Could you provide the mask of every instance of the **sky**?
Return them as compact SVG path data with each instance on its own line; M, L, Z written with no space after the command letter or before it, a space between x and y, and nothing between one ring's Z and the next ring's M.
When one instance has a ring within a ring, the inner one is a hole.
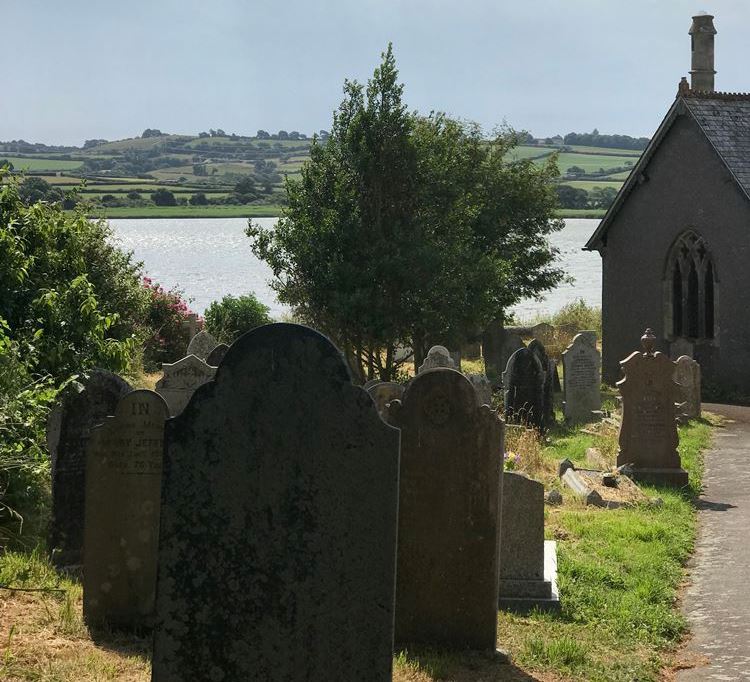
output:
M118 139L137 136L146 128L191 135L213 127L240 134L254 134L259 129L311 132L330 128L333 111L341 101L344 78L365 81L379 63L381 51L392 41L408 108L425 113L435 109L480 124L488 131L504 123L539 136L592 131L651 136L671 103L680 77L690 72L690 16L704 10L716 16L716 90L750 91L750 74L744 66L750 62L750 2L744 0L431 0L0 0L0 32L3 56L0 65L0 140L23 139L30 142L78 145L91 138Z

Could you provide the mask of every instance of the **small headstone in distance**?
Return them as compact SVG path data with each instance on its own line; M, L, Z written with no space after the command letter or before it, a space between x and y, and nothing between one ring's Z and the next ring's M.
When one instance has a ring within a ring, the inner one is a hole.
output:
M101 624L130 628L147 627L152 624L155 594L164 428L169 411L162 397L150 390L134 390L120 400L114 415L93 429L87 451L84 550L83 601L84 615L88 624Z
M52 466L52 509L48 544L54 564L59 567L79 566L82 562L84 523L86 447L92 428L114 413L120 398L131 390L130 385L118 376L106 370L94 369L76 383L70 384L63 393L57 406L52 410L48 422L47 440Z
M225 355L229 348L228 344L221 343L216 346L211 351L208 355L206 360L206 364L213 367L218 367L218 366Z
M556 506L563 504L563 497L561 492L556 489L552 489L546 493L545 500L549 505Z
M601 358L594 339L593 344L590 335L594 332L581 332L575 336L570 346L562 353L564 372L564 398L563 409L566 420L573 422L588 422L595 418L592 413L601 410L601 376L600 372Z
M204 329L197 333L191 340L187 349L187 355L193 355L205 361L209 354L218 344L218 343L210 333Z
M365 388L374 401L379 413L381 417L385 415L388 404L395 400L400 399L403 395L405 389L405 385L394 382L376 382Z
M503 378L505 419L511 423L520 423L535 427L543 431L546 422L545 415L544 386L547 373L536 353L531 349L525 347L516 351L509 359Z
M689 418L696 419L701 417L701 369L699 363L690 357L683 355L678 358L676 362L675 373L675 380L680 387L682 394L682 408L685 415Z
M174 363L162 364L163 376L156 384L155 389L167 402L172 416L180 414L197 388L213 378L216 371L216 367L209 366L205 361L194 355L189 355Z
M422 364L418 367L417 374L429 369L438 368L450 368L455 369L456 365L448 349L443 346L437 345L430 348L426 357Z

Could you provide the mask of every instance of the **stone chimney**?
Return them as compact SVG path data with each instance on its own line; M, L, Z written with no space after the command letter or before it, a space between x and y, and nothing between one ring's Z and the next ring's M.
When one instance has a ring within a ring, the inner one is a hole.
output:
M716 72L714 68L714 36L717 32L713 24L713 16L705 13L701 13L693 17L693 22L689 31L691 38L691 90L701 92L714 92L714 77Z

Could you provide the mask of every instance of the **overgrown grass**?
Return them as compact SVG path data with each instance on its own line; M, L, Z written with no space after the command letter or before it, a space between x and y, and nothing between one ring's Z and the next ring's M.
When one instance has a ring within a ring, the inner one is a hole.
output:
M219 205L197 206L164 206L142 207L120 207L101 209L101 212L91 216L95 218L103 217L108 218L190 218L194 217L211 218L242 217L277 217L281 211L281 206L270 204L253 204L249 205Z

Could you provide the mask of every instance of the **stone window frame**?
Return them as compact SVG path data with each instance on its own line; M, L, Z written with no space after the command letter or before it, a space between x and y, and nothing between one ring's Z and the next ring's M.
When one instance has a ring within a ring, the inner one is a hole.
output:
M678 235L670 247L666 260L663 278L663 302L665 339L670 342L680 339L703 344L718 345L719 339L719 280L715 254L710 248L706 239L697 230L689 228ZM679 262L682 285L681 308L682 333L675 333L674 303L674 281L675 267ZM707 312L706 297L706 272L710 264L712 272L713 296L713 335L706 335ZM689 273L691 264L695 267L698 282L697 291L697 309L690 310L689 291ZM689 320L697 316L698 335L690 335L686 328L690 324Z

